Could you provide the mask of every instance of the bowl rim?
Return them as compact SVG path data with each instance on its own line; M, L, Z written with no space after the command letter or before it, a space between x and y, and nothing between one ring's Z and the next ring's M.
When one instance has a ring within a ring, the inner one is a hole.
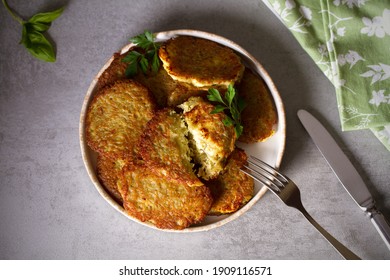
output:
M149 223L142 222L128 215L122 206L110 196L101 184L91 163L90 155L91 151L86 142L85 129L85 120L87 110L96 90L98 79L114 59L114 55L112 55L94 77L88 89L84 98L80 114L79 125L79 138L82 157L87 172L94 186L102 197L115 209L129 219L145 226L162 231L184 233L206 231L217 228L234 220L250 209L267 191L265 185L258 191L248 203L234 213L226 215L222 220L214 219L217 220L206 225L194 225L181 230L169 229L161 229ZM156 41L164 41L177 36L190 36L202 38L210 40L226 46L234 50L248 64L250 68L263 78L269 89L274 101L276 107L278 118L277 130L282 136L277 155L275 160L274 167L278 168L281 163L285 148L286 136L286 120L284 106L279 92L270 76L263 66L257 61L258 60L238 44L224 37L208 32L190 29L178 29L176 30L164 31L153 33L156 37ZM129 43L121 48L119 52L121 54L128 51L135 44ZM213 217L209 215L209 219L213 219Z

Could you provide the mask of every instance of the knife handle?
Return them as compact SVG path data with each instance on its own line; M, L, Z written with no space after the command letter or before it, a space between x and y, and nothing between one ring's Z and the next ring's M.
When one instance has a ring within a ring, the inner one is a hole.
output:
M372 222L382 238L387 246L387 247L390 251L390 226L383 214L379 211L375 209L375 210L370 213L370 217Z

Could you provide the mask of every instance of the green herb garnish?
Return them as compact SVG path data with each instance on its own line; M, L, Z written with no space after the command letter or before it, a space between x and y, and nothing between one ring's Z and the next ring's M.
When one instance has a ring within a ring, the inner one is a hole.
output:
M134 77L138 72L139 67L145 75L150 68L151 68L154 73L156 73L160 66L160 61L158 55L158 51L160 44L155 41L155 36L149 31L145 31L144 33L134 37L129 40L137 46L142 49L142 53L134 50L130 52L126 57L121 60L124 62L129 63L125 73L126 77Z
M29 52L35 57L44 61L49 62L53 62L56 60L56 56L54 48L50 41L46 38L44 34L50 27L52 22L60 16L65 8L61 8L51 12L41 13L36 14L26 21L16 14L9 6L6 0L2 0L3 4L12 17L22 25L22 38L20 43L24 45Z
M246 105L243 99L237 96L235 88L234 90L233 85L229 85L224 97L222 97L218 90L214 88L209 88L207 97L209 101L220 103L215 106L215 109L211 111L211 114L222 112L226 110L227 111L227 115L223 122L225 126L230 126L234 125L235 130L238 140L243 131L243 127L241 123L241 113Z

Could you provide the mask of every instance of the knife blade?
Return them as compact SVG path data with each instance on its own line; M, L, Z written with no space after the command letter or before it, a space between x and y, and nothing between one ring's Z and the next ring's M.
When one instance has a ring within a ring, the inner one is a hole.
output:
M390 251L390 228L389 224L381 212L377 208L374 200L361 176L334 139L322 124L311 114L305 110L300 109L297 114L300 121L327 162L335 174L338 179L353 199L368 216L381 236L387 247Z

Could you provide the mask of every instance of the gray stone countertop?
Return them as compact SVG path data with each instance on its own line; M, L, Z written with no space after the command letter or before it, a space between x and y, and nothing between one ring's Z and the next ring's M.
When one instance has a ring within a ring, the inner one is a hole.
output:
M33 58L19 43L21 36L21 26L0 5L0 259L341 259L339 255L317 231L294 209L287 207L269 192L247 212L236 220L210 231L184 234L161 232L136 223L121 215L101 197L88 177L81 155L79 140L79 121L82 102L91 81L109 57L127 43L129 38L147 29L155 32L178 29L194 29L215 33L234 41L255 56L270 74L281 94L285 107L287 122L286 148L280 169L297 183L301 190L303 203L308 211L328 231L363 259L390 259L390 253L368 218L359 209L343 188L297 119L296 112L303 107L316 114L336 138L363 177L385 215L390 218L390 154L369 130L341 132L334 88L289 32L260 0L237 1L233 0L193 0L91 1L7 1L25 19L40 11L48 11L67 4L64 14L54 22L48 33L57 46L57 62L45 63Z

